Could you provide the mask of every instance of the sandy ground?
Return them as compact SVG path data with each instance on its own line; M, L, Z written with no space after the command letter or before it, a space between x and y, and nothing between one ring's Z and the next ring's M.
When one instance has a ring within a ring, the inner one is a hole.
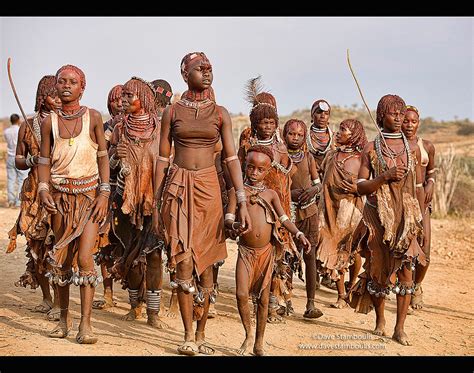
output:
M305 321L302 316L306 302L304 284L296 278L293 302L296 313L281 325L267 324L265 339L267 355L324 356L355 355L359 356L408 355L474 355L474 304L472 291L474 254L474 220L452 220L434 220L432 263L424 284L426 308L408 316L406 327L412 346L404 347L387 337L378 337L370 333L374 326L375 314L356 314L349 308L339 310L328 307L336 298L336 292L325 288L317 291L316 300L325 315L314 321ZM24 254L25 240L20 238L17 250L10 254L4 254L7 243L7 234L19 211L0 207L0 356L63 355L131 355L141 356L174 355L183 337L183 326L180 318L163 318L171 327L166 330L157 330L147 326L145 318L132 322L122 321L120 317L128 311L128 293L115 284L117 307L109 310L93 310L93 327L100 340L96 345L79 345L75 341L80 315L79 290L71 285L71 307L74 324L73 331L67 339L49 339L46 334L56 325L46 319L44 314L32 312L33 307L41 301L41 291L15 287L13 284L23 272L26 261ZM234 273L236 245L229 242L228 247L229 256L221 270L219 278L221 291L216 306L218 317L207 321L207 340L216 350L216 355L233 356L245 337L236 306ZM396 297L392 295L386 306L387 331L391 332L395 323ZM170 293L169 281L165 278L163 305L168 306ZM103 290L101 285L95 298L100 298Z

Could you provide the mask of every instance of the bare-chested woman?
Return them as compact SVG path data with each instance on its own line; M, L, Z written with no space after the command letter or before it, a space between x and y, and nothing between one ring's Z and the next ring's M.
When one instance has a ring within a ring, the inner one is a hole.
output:
M415 290L411 300L411 306L414 310L423 308L423 300L422 296L423 292L421 285L424 279L428 269L430 261L431 235L431 212L432 210L431 203L433 196L436 171L435 162L435 147L430 141L423 139L417 135L420 123L420 119L418 109L408 104L406 114L402 125L402 129L412 147L416 147L417 144L420 149L421 157L420 163L425 195L423 215L423 227L424 235L423 248L426 258L426 267L417 263L415 269Z

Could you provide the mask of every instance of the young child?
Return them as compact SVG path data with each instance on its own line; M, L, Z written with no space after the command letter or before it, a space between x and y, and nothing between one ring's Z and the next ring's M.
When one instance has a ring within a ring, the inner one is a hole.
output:
M310 319L321 317L323 312L314 306L314 299L317 286L317 274L315 253L318 241L318 209L316 200L322 187L319 179L317 162L305 148L307 136L307 129L306 125L303 121L296 119L291 119L285 123L283 130L283 138L287 146L289 155L293 163L293 167L291 173L292 220L296 225L308 238L311 244L311 249L308 253L304 253L306 287L307 299L306 309L304 313L303 317Z
M309 251L311 246L304 233L298 230L285 213L276 192L264 186L264 179L270 170L273 159L273 152L265 146L256 145L249 148L247 153L244 185L247 201L248 211L253 223L252 231L239 235L238 242L238 256L236 266L236 294L239 313L246 333L246 337L239 351L240 355L246 353L253 338L251 327L249 300L249 293L255 296L258 304L256 333L253 351L256 356L264 356L263 340L267 316L272 272L275 260L274 245L281 245L282 241L277 229L280 224L293 234L305 248L305 252ZM241 224L235 221L236 202L234 194L230 194L230 199L225 221L226 226L235 230L240 234L242 231Z

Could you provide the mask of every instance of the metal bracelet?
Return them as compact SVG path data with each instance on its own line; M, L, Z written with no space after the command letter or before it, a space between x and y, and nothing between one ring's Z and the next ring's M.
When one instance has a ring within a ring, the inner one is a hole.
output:
M280 224L281 222L282 224L286 221L289 220L289 217L285 214L283 214L283 215L279 217Z
M45 190L49 192L50 191L49 184L46 182L39 182L38 187L38 193L42 191L43 190Z
M111 170L112 169L115 169L118 165L120 161L121 160L115 157L115 153L110 157L109 161Z
M304 236L304 233L302 231L298 231L295 235L296 239L297 239L299 240L301 236Z
M111 188L110 183L100 183L99 186L99 191L102 192L109 192L109 193L111 192Z
M225 219L223 220L228 220L235 221L235 216L236 218L235 214L227 213L225 215Z
M104 156L108 156L108 151L106 150L100 150L102 151L97 151L97 158L104 157Z
M49 157L45 157L39 156L38 163L39 164L50 165L51 161Z
M427 179L427 182L431 180L433 183L434 184L435 183L435 179L431 177Z
M33 156L29 155L25 162L27 166L27 167L31 168L35 165L34 158Z
M238 204L239 203L246 203L247 200L245 190L241 189L240 190L236 190L235 192Z
M312 185L314 186L321 183L320 178L319 178L312 180Z

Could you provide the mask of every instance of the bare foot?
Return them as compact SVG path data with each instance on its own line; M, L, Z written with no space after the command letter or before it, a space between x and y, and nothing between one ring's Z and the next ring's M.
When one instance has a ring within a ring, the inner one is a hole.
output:
M159 314L148 314L147 323L149 325L155 328L160 329L168 329L169 327L169 325L162 321L160 319L158 315Z
M395 330L393 335L392 338L393 339L401 344L405 346L409 346L412 344L408 341L408 337L407 334L402 330L398 330L400 331Z
M76 341L80 344L95 344L98 340L98 338L92 333L92 329L90 325L84 325L80 324L79 329L79 331L76 336Z
M48 332L48 337L53 338L66 338L71 330L73 326L72 319L68 318L67 322L63 320L60 320L57 326L49 333Z
M216 311L214 303L210 303L209 309L208 312L208 319L211 319L216 317L217 315L217 309Z
M387 336L386 332L385 331L385 320L383 319L377 321L375 331L374 329L373 334L380 336Z
M134 307L136 308L131 308L131 309L127 314L123 315L121 319L127 321L134 321L134 320L142 318L142 307Z
M265 356L265 351L262 346L255 344L253 350L254 355L257 356Z
M175 318L177 317L179 313L179 309L177 297L177 294L173 293L172 293L170 301L170 305L168 310L165 314L165 317L171 318Z
M331 307L335 308L340 309L346 308L348 305L344 299L342 298L338 298L337 302L333 304L331 304Z
M239 355L243 355L249 352L249 349L251 345L253 339L253 335L248 335L244 341L241 346L238 350Z
M34 312L45 313L49 312L52 309L53 305L52 301L48 299L43 299L41 303L34 307L32 311Z
M50 321L59 321L60 319L60 310L59 306L54 306L47 314L47 319Z

